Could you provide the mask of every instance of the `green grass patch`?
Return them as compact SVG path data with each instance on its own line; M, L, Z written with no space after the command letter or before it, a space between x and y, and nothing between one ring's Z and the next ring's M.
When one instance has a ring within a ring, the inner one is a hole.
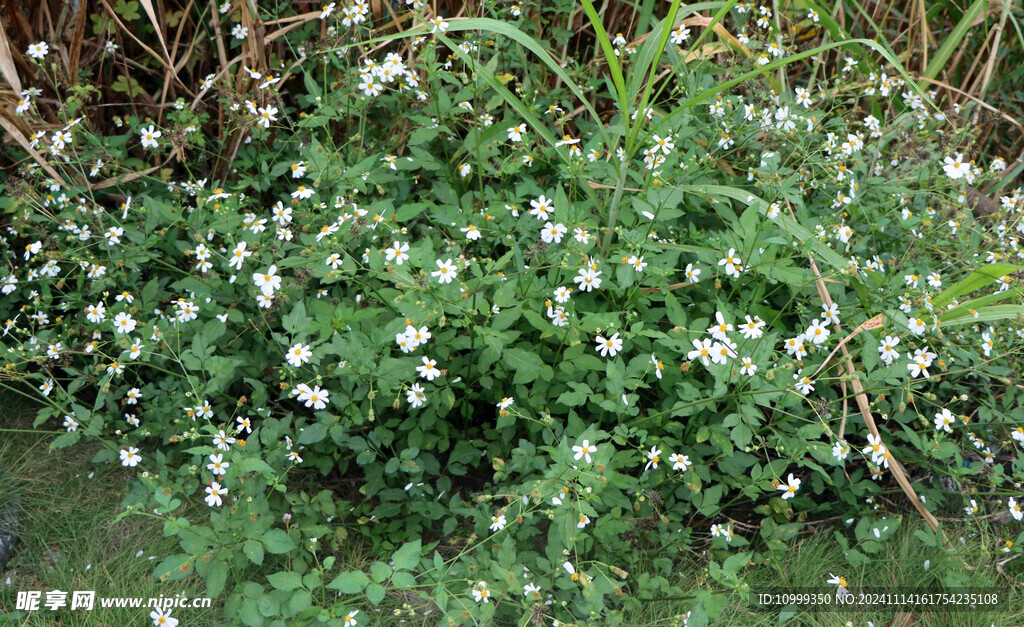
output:
M0 478L0 502L17 494L24 510L15 551L0 577L0 623L19 625L149 625L150 608L101 608L99 597L144 597L143 606L149 598L182 596L204 597L204 586L194 578L164 584L151 576L157 562L177 547L175 538L164 538L159 520L134 515L115 522L119 503L134 472L115 464L94 465L90 460L99 447L86 445L50 451L51 434L30 432L34 408L5 397L4 437L0 443L0 466L6 474ZM178 608L171 614L189 626L214 625L222 600L215 598L211 609ZM18 591L42 591L40 610L31 613L15 611ZM70 610L71 591L91 591L97 593L93 611ZM68 591L68 606L54 611L43 606L47 590Z
M95 451L88 445L50 451L48 444L53 435L31 432L32 407L16 402L11 406L5 439L0 446L0 464L6 475L0 479L0 503L17 495L24 509L16 552L3 573L0 588L0 618L7 624L39 625L148 624L150 609L95 608L91 611L63 609L29 613L14 611L17 591L94 590L99 597L205 596L205 587L194 578L164 583L150 576L157 562L177 549L175 539L163 537L159 521L136 515L115 522L119 503L133 473L114 464L95 465L90 459ZM782 557L751 566L743 581L752 591L769 587L822 588L830 575L844 576L852 593L864 587L900 589L954 585L998 588L1009 593L1024 577L1024 564L1005 559L1003 525L997 522L959 523L946 529L951 548L925 546L917 535L927 529L923 523L907 522L883 547L868 566L852 568L834 534L848 535L841 521L814 527ZM751 627L783 624L824 626L909 624L939 627L949 625L1009 627L1024 624L1024 604L1010 600L997 611L928 612L840 611L796 612L758 610L753 603L731 605L715 624ZM674 575L684 595L662 598L654 597L625 616L625 625L679 626L702 593L721 588L710 576L707 564L691 558ZM376 608L364 607L361 611L371 614L375 625L434 625L440 616L437 608L414 595L394 591ZM177 609L173 615L188 625L216 625L223 599L215 599L213 609ZM333 552L339 570L363 570L369 562L365 548L356 540L345 553ZM641 555L626 570L639 573L653 570Z
M841 520L815 526L781 558L769 559L746 570L743 582L750 590L815 588L835 594L836 586L826 584L831 575L846 578L848 590L854 594L865 588L885 588L894 593L912 589L939 589L943 586L996 589L1002 598L997 611L979 609L950 612L928 611L912 612L862 610L858 611L827 610L791 612L761 610L752 601L745 604L736 601L712 625L753 627L785 624L830 627L853 625L945 627L952 625L1010 627L1024 624L1024 605L1021 601L1020 586L1024 572L1018 560L1005 560L1010 556L1002 552L1004 524L984 521L978 524L958 523L945 529L951 547L925 546L918 535L929 530L923 521L907 520L865 567L852 568L835 536L848 533ZM705 585L711 580L707 566L696 560L677 572L678 584L687 594L679 598L653 599L641 611L628 614L624 623L629 625L668 626L682 625L687 612L703 590L720 587L716 584ZM637 572L650 572L650 565L635 564Z

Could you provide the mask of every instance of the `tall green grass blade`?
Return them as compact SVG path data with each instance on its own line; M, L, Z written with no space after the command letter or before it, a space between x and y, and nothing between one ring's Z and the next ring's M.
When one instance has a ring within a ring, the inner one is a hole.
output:
M640 87L646 72L647 78L643 93L637 108L640 113L638 117L638 122L627 139L625 148L628 154L632 153L632 148L642 127L639 116L643 116L647 108L650 95L658 68L658 62L668 40L676 19L680 4L680 0L673 0L667 18L661 22L661 31L654 47L650 46L654 38L649 36L644 48L648 54L640 59L631 76L630 87L628 97L634 98Z
M668 124L673 118L689 108L750 79L764 74L791 63L817 55L825 51L837 48L855 45L862 45L874 49L893 65L910 87L930 103L931 100L919 85L907 73L894 55L876 42L865 39L852 39L844 41L834 42L827 44L771 62L761 67L730 80L722 82L715 87L704 91L686 101L662 119L653 130L657 131Z
M459 49L458 45L443 35L439 35L439 40L446 44L454 52L462 56L465 61L470 64L476 74L490 87L526 121L529 126L529 130L536 132L553 147L559 141L554 135L526 104L512 93L496 79L493 72ZM568 162L567 152L563 150L557 150L563 161Z
M658 59L663 48L659 46L659 41L652 33L642 45L639 51L635 56L630 71L627 76L627 97L635 101L638 93L639 95L645 73L643 68L656 67ZM655 23L656 28L659 23Z
M713 31L714 25L721 21L738 0L729 0L725 2L705 2L684 7L682 15L677 15L675 19L666 20L669 35L676 20L685 18L687 14L705 10L718 9L691 47L693 49L699 47L707 36ZM650 99L650 93L657 67L657 58L652 65L647 87L639 110L643 111L648 107ZM635 145L636 138L639 133L640 126L638 125L632 136L627 139L627 154L631 157L636 152L632 149ZM666 49L663 41L656 50L656 55L660 58L660 52ZM679 63L673 66L673 74L683 62L681 57ZM660 88L656 98L660 95L667 85L667 83ZM670 58L677 56L670 48ZM642 76L642 72L638 72L636 76L638 81Z
M480 30L503 35L515 41L531 52L555 74L556 74L584 106L604 135L604 125L600 124L600 118L583 91L571 78L561 66L558 61L551 56L537 40L510 24L489 18L467 18L458 20L452 20L449 24L448 31L471 31ZM458 49L457 45L443 37L444 42L454 51ZM511 93L505 88L505 92Z
M938 294L932 301L933 307L940 308L951 302L959 296L969 293L988 285L1011 273L1022 269L1021 266L1005 263L992 263L974 271L965 278Z
M623 123L628 135L629 129L629 117L627 94L625 82L621 67L615 54L613 47L599 15L590 0L582 0L584 10L593 27L606 62L609 67L615 87L620 110L624 117Z
M990 322L997 322L1005 320L1014 320L1024 316L1024 305L991 305L977 310L977 315L973 315L969 313L951 318L942 318L940 324L942 328L968 324Z
M1017 184L1019 178L1024 172L1024 159L1017 166L1010 170L1006 171L996 187L996 189L1002 189Z
M972 24L981 12L987 8L988 0L975 0L965 12L961 19L929 62L923 74L925 78L935 79L943 69L955 50L960 46L970 30Z
M638 19L635 32L640 33L647 32L650 25L654 18L654 8L656 0L642 0L638 13Z
M1024 290L1018 288L1014 288L998 292L974 299L965 302L952 309L947 310L940 315L940 321L947 319L957 318L965 314L969 314L973 311L977 311L983 307L994 304L1009 299L1015 298L1020 302L1024 302Z
M556 60L533 38L512 25L490 18L465 18L448 21L448 32L473 31L486 31L506 36L515 41L531 52L554 73L561 78L563 82L581 102L596 123L606 142L611 145L604 125L600 123L600 118L583 91L569 76ZM541 120L518 98L494 77L493 73L471 56L466 54L448 37L439 33L435 33L439 40L473 67L483 80L493 89L537 132L553 147L559 140L549 131ZM411 29L363 41L360 45L372 45L429 34L427 26L419 26ZM357 44L347 44L331 50L345 50ZM567 161L567 151L558 150L563 159Z
M864 21L871 27L875 35L874 39L895 57L895 53L889 45L888 39L866 10L859 3L854 3L854 7ZM846 40L846 34L833 17L812 3L808 5L818 11L821 22L836 41ZM857 56L859 61L865 62L865 67L859 67L854 70L863 74L875 70L874 63L870 57L863 49L854 49L853 53Z
M1013 8L1008 0L1003 0L1001 3L1003 8L1003 12L1007 15L1010 22L1012 24L1017 35L1017 45L1024 48L1024 33L1018 20L1011 9Z
M486 83L527 122L531 130L536 131L557 153L562 161L567 164L571 161L567 150L556 145L559 141L546 126L523 101L516 96L495 77L493 71L459 48L457 44L447 37L438 32L438 39L472 66L474 71ZM532 51L545 62L550 62L557 73L564 75L564 70L548 56L535 40L512 26L489 18L471 18L460 20L450 26L448 30L474 30L495 27L493 32L506 34ZM565 75L562 80L579 96L593 116L603 134L605 133L604 126L577 86ZM587 184L580 187L596 208L599 206L595 192Z

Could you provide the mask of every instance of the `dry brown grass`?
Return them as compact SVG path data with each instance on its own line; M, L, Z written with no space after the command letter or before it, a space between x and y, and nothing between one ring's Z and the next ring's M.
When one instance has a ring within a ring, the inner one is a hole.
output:
M227 17L217 12L218 2L203 0L141 0L138 18L124 19L113 0L32 0L26 3L5 3L0 18L0 120L6 143L12 144L45 168L49 176L67 183L88 184L82 179L68 180L48 165L44 156L29 147L28 138L34 131L57 129L61 124L58 114L67 87L83 81L97 90L87 95L83 113L96 133L111 128L114 116L127 112L160 124L173 101L183 97L192 109L211 114L202 134L224 150L205 161L209 170L200 174L218 180L227 174L246 131L229 127L221 99L211 98L199 87L203 77L229 78L217 87L229 100L251 99L261 106L273 98L241 69L245 67L267 75L278 60L295 58L285 35L318 18L321 3L306 0L292 3L292 13L266 20L268 4L260 8L255 0L235 0ZM968 38L928 81L940 91L945 107L979 101L995 116L981 116L979 109L965 122L977 127L977 135L988 152L1014 160L1024 147L1024 128L1020 86L1002 84L1023 54L1015 18L1002 2L992 2L972 15ZM964 13L949 5L936 9L919 0L908 2L835 4L834 19L854 37L885 38L912 74L924 75ZM563 17L541 3L524 3L524 16L536 25L538 39L551 41L555 55L601 64L593 28L579 9ZM597 6L609 33L621 33L635 41L639 25L664 16L668 3L640 2L640 10L621 0L606 0ZM783 3L777 19L790 47L804 46L807 35L821 37L821 30L808 29L804 4ZM409 11L396 11L390 2L371 0L376 36L412 27ZM434 0L426 8L427 13L452 17L485 15L483 2ZM45 93L37 101L44 122L31 122L12 111L21 89L29 85L41 86ZM47 76L25 53L29 43L48 41L54 76ZM709 41L708 51L722 63L739 50L724 29ZM234 54L225 45L228 20L247 26L248 34ZM138 173L152 174L162 169L180 167L187 157L178 145L171 162L155 163ZM812 77L811 66L794 63L787 68L796 84ZM813 72L836 72L842 53L838 50ZM566 28L574 34L559 46L552 41L553 28ZM319 37L305 42L312 51L325 42L327 22L320 22ZM137 81L141 90L116 91L116 81ZM115 58L102 52L108 40L120 46ZM281 72L284 81L295 74L298 65L294 61ZM545 77L552 89L559 87L558 76ZM114 179L90 185L94 188L115 185ZM6 157L4 167L16 165Z

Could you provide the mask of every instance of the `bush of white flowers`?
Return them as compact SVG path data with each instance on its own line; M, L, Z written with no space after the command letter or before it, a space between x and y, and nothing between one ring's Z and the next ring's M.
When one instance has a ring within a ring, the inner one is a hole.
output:
M370 625L380 607L443 617L444 624L618 624L628 610L678 591L675 566L690 553L706 561L709 577L687 620L703 625L744 593L746 565L783 552L805 522L832 516L850 520L844 546L852 568L869 563L906 512L935 524L940 512L1006 513L1021 521L1024 429L1020 274L1023 192L1003 187L998 212L976 220L968 200L975 185L1011 180L1002 161L973 163L969 125L936 105L877 44L854 40L802 51L780 48L762 14L722 9L708 19L672 3L669 16L628 40L599 33L601 67L563 58L520 8L488 8L490 18L446 19L414 4L406 31L373 39L359 2L325 8L283 35L289 54L208 78L195 100L157 118L126 112L111 132L95 133L75 86L60 82L45 44L27 51L64 103L59 124L40 118L30 91L22 117L49 130L25 138L35 157L4 183L3 387L39 398L38 425L67 430L53 445L101 442L96 462L128 465L139 473L123 503L126 515L157 516L182 547L154 568L160 578L203 577L230 619L246 624ZM838 55L835 71L789 86L778 69L814 55ZM726 67L707 45L714 25L738 36ZM218 143L203 133L219 109L231 131ZM354 543L370 559L341 564ZM1012 524L1004 529L1016 552L1024 539ZM263 21L297 15L273 9Z

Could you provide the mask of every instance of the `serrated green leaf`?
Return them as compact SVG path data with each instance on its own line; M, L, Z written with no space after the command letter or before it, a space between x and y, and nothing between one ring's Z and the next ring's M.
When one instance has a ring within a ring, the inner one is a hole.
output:
M329 425L321 422L317 422L303 428L297 439L298 444L311 444L322 441L327 437Z
M395 570L409 570L415 568L419 562L422 549L422 541L419 539L406 543L395 552L392 558Z
M397 571L392 575L391 582L394 587L400 589L410 589L416 586L416 579L411 573L404 571Z
M271 475L275 473L272 468L263 460L255 457L244 457L231 465L236 475L243 475L250 472L257 472Z
M288 534L284 530L278 529L270 529L261 539L266 551L273 554L283 554L295 549L297 546Z
M302 586L301 576L297 573L292 571L284 571L271 574L268 577L268 581L275 589L287 591L296 590Z
M520 348L505 348L502 354L502 358L505 363L513 373L513 382L517 384L528 383L532 382L539 376L544 365L544 363L536 353Z
M336 590L344 594L357 594L363 592L370 583L369 577L364 573L360 571L350 571L341 573L325 587Z
M257 565L262 565L264 557L264 550L262 545L259 541L253 540L247 540L243 546L243 554L253 563Z
M190 555L178 554L169 556L162 560L154 570L152 576L158 579L160 579L166 576L168 580L173 581L181 579L193 573L191 568L183 569L184 565L190 561Z
M370 570L373 581L381 583L389 579L393 571L391 567L383 562L378 561L371 564Z
M375 605L379 605L384 598L386 590L383 586L375 583L370 583L367 587L365 593L368 600Z
M217 598L223 591L226 583L228 571L228 563L223 559L214 559L209 564L206 571L207 593L211 598Z

